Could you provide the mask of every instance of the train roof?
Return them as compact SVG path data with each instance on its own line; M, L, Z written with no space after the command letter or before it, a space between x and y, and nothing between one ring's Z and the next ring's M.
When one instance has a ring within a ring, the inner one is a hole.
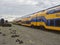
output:
M60 5L55 5L57 6L53 6L49 8L36 12L33 13L28 15L23 16L23 18L29 17L34 14L37 13L42 12L49 9L53 9L52 8L60 6Z
M53 9L52 8L60 6L60 5L55 5L57 6L53 6L49 8L43 10L33 13L34 14L40 12L42 12L49 9Z

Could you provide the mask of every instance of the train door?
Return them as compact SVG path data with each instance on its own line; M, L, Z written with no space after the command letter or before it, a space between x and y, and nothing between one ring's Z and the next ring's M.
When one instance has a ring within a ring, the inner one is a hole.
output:
M55 26L60 27L60 19L56 19L55 22L56 23Z

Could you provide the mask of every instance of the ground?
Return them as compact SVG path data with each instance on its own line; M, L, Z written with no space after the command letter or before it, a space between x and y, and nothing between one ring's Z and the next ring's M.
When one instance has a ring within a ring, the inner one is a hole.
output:
M12 27L0 27L0 45L60 45L60 34L59 33L55 33L50 31L46 31L38 29L31 28L17 25L12 25ZM20 41L16 42L17 39L23 42L21 43L20 43L18 42ZM16 37L12 37L12 35L19 35Z

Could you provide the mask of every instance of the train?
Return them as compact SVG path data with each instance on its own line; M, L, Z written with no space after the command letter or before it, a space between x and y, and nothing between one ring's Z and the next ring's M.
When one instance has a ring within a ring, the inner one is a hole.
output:
M40 11L39 11L30 15L31 16L26 16L26 17L19 19L21 20L16 22L19 24L25 26L34 27L38 27L44 29L48 29L53 30L60 31L60 5L56 6Z

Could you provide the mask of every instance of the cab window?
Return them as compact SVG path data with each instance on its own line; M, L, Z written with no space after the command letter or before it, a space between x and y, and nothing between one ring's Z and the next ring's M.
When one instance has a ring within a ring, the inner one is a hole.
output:
M52 14L60 12L60 9L55 9L47 11L47 14Z

